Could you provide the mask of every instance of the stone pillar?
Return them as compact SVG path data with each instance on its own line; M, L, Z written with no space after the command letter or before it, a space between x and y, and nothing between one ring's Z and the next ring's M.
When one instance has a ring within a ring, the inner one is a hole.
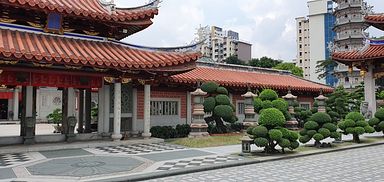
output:
M145 138L149 138L151 137L150 128L150 102L151 86L149 84L145 84L144 89L144 133L141 135Z
M104 92L104 106L105 104L104 111L104 116L103 136L108 137L106 136L110 136L110 108L111 104L110 99L110 87L109 85L105 85L103 86Z
M291 92L289 88L287 95L283 96L283 100L284 98L288 103L288 111L291 115L294 114L294 102L296 101L297 97L298 96L294 96ZM291 120L286 122L286 128L293 130L298 130L298 124L299 124L295 117L291 117Z
M15 87L13 95L13 118L11 118L15 121L19 119L19 89L16 87Z
M91 111L92 107L91 105L92 101L91 94L91 89L86 89L85 92L85 128L84 132L86 133L90 133L92 132L91 127Z
M133 106L132 111L132 126L133 134L137 136L135 136L133 137L138 137L137 134L138 136L139 128L138 130L137 115L137 88L133 88L132 91L132 102Z
M103 133L104 123L104 106L105 108L104 101L104 90L103 88L99 88L98 95L98 104L97 102L98 109L97 126L97 130L98 134L102 134Z
M75 114L76 112L75 103L76 105L76 96L75 89L73 88L68 88L67 91L67 115L66 113L67 119L66 117L67 124L67 128L65 133L66 135L66 141L70 142L74 141L75 133L74 135L74 130L77 122Z
M78 129L77 128L78 133L84 133L84 91L83 89L79 89L79 112L78 112L79 114Z
M366 74L362 74L363 77L364 75L364 84L365 98L365 102L369 103L368 104L368 112L370 112L368 115L372 116L371 117L375 114L377 109L376 97L375 90L376 92L375 85L375 80L373 72L374 67L371 63L368 67ZM363 73L363 70L362 71Z
M115 141L119 141L122 137L120 129L121 131L121 83L114 83L114 119L113 126L114 132L113 130L112 139Z
M187 107L186 110L187 108L186 114L187 112L187 118L186 120L187 124L191 124L192 122L192 103L191 92L187 91L187 100L186 105L187 103Z
M67 113L68 111L67 117L75 116L75 114L76 110L75 112L76 97L74 88L68 88L68 109Z
M257 95L253 93L250 90L245 94L241 96L245 98L245 110L244 115L245 113L245 118L243 121L243 125L246 130L248 127L255 126L257 125L257 121L255 118L256 112L255 114L254 107L254 98L258 96Z
M25 111L25 115L24 122L25 120L24 131L24 144L34 144L35 142L35 137L34 139L35 134L36 114L34 113L36 106L36 88L35 88L32 86L27 86L26 89Z
M191 125L191 131L189 135L190 138L201 137L209 136L209 133L207 132L208 126L205 121L204 119L204 115L205 115L203 103L204 101L204 97L207 93L198 88L197 90L191 93L191 94L194 98L193 99L193 111L192 115L193 117Z

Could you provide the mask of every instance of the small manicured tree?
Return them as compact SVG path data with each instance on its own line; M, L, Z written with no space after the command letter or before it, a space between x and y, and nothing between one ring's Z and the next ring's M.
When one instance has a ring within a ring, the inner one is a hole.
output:
M304 125L312 115L312 112L311 111L306 109L302 107L295 107L294 110L294 116L299 123L299 126L302 128Z
M315 140L315 146L317 147L321 147L321 141L327 138L335 138L335 139L340 137L340 133L337 132L337 128L336 124L333 123L331 117L326 113L320 113L320 112L312 115L308 122L304 123L304 128L300 133L301 136L299 140L301 143L305 143L309 142L312 138Z
M264 89L260 94L258 98L255 98L254 103L255 112L259 114L264 110L270 108L275 108L282 112L286 120L290 120L291 118L291 116L288 111L288 102L281 98L278 98L278 96L277 92L271 89Z
M299 147L299 144L297 140L299 136L296 132L288 130L284 126L286 121L283 113L275 108L269 108L263 110L260 115L259 120L259 126L255 127L248 128L247 133L251 135L254 140L254 144L259 147L264 147L264 153L274 153L279 151L275 147L279 145L282 149L283 154L285 148L293 150Z
M352 134L353 136L353 141L357 143L360 143L360 139L359 136L365 133L371 133L375 132L375 129L373 127L369 126L368 122L366 122L364 116L360 113L356 112L352 112L348 114L347 114L345 118L346 119L341 122L340 122L338 126L342 131L345 134Z
M376 116L368 121L370 122L368 122L370 126L372 126L375 130L375 131L379 132L383 132L384 134L384 108L380 108L375 114L374 116Z
M216 129L217 129L219 133L225 133L229 130L228 129L224 122L230 123L234 123L238 120L237 119L234 113L235 112L235 108L236 107L231 104L230 99L228 95L229 93L227 89L223 87L220 87L217 83L213 82L207 82L202 85L201 88L203 91L208 93L208 97L206 98L205 99L203 104L204 106L204 111L211 114L212 115L206 118L205 117L206 123L210 124L215 121Z

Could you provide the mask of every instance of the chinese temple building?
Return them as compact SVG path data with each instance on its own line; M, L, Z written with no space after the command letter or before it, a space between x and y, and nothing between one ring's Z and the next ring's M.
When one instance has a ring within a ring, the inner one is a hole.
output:
M238 110L238 115L244 114L244 99L240 96L247 91L248 86L255 90L266 88L276 89L283 96L290 90L297 95L300 102L310 108L314 99L322 89L326 93L332 92L332 88L296 77L288 72L266 69L201 62L195 63L201 56L198 44L183 47L167 48L158 48L139 46L122 42L120 40L147 28L152 24L152 20L158 13L159 0L155 0L146 5L133 8L118 8L114 4L99 0L5 0L0 2L0 84L13 93L3 94L5 98L12 98L13 118L18 119L20 112L20 137L0 137L0 144L32 143L98 139L106 139L120 140L124 131L148 137L152 136L149 127L159 125L171 125L191 123L192 109L191 92L195 90L198 82L215 81L229 89L232 99ZM36 106L52 102L60 105L63 114L61 135L43 136L36 135ZM91 97L97 92L97 133L92 133L91 118ZM49 99L43 97L37 101L39 90L54 87L61 93L61 98Z
M384 57L384 40L367 39L365 47L359 50L353 51L341 52L335 53L331 56L334 60L346 65L349 66L349 70L353 70L353 66L360 68L360 76L364 77L365 95L365 100L368 104L368 108L372 117L375 112L377 108L376 103L376 96L375 92L376 90L375 79L380 78L384 75L383 63ZM371 14L365 16L365 22L381 30L384 30L384 14Z

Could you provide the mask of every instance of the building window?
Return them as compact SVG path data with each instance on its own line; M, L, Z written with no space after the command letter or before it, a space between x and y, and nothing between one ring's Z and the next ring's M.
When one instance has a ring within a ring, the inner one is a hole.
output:
M178 101L151 101L151 115L156 116L177 116L179 112L179 107L178 109L179 104Z
M244 114L245 114L245 103L243 102L238 102L237 107L237 111L239 115Z
M305 102L301 102L303 103L300 103L300 107L301 107L307 110L310 110L310 103Z

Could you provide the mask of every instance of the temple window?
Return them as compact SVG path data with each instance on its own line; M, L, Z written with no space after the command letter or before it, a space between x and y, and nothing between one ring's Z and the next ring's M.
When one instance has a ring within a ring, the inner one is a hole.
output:
M48 32L58 33L62 33L62 15L58 13L53 12L48 14L47 23L45 30Z
M172 116L177 116L179 112L179 102L177 101L151 101L151 115L158 116L165 116L163 115Z

